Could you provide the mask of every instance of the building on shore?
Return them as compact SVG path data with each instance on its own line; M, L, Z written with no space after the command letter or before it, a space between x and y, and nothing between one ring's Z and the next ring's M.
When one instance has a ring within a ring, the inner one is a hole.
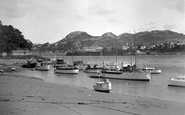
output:
M31 50L12 50L12 54L10 54L14 56L23 55L29 55L33 54L29 51Z

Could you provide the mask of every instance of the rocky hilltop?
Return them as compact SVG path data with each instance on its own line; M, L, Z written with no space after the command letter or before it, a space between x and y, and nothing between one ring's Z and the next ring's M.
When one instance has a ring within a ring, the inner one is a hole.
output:
M85 32L81 31L74 31L76 32L72 32L69 34L63 39L60 41L79 41L86 40L92 37L92 36Z

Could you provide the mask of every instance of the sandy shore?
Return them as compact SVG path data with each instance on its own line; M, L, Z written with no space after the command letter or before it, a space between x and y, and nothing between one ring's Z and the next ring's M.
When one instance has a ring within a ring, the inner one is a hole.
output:
M0 73L0 115L114 115L173 115L185 115L185 103L180 103L169 101L160 100L148 98L132 96L118 94L108 93L102 93L93 91L89 89L56 84L47 83L39 79L29 77L25 76L20 76L13 73L17 71L22 71L19 64L26 62L21 60L10 60L8 61L0 59L0 64L1 69L6 69L13 66L18 69L15 71L5 71L4 73Z

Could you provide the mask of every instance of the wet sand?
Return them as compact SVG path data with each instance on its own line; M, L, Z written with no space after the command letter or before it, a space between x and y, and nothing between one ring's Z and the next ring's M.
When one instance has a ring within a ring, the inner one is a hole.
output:
M5 73L0 73L0 114L3 115L52 115L96 115L114 115L112 114L119 115L185 115L185 103L180 103L171 101L167 101L149 98L133 96L125 95L121 94L105 93L97 92L89 89L57 84L47 83L39 79L28 76L22 76L14 74L17 70L18 71L22 71L24 69L19 67L21 63L25 61L19 60L10 60L8 61L0 59L0 69L6 69L10 67L15 67L16 71L7 71L3 72Z

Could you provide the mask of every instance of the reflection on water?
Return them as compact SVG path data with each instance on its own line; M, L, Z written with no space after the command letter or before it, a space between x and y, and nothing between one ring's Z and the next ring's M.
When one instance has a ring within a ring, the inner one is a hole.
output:
M139 62L137 63L141 64L160 68L163 72L160 74L153 74L151 75L152 79L148 82L144 81L138 81L116 80L110 80L112 84L112 88L111 93L116 93L128 95L139 96L153 98L172 101L183 102L185 103L185 87L176 87L168 86L168 79L173 76L181 75L185 75L185 63L184 58L185 56L168 56L164 55L166 56L140 56L139 58ZM90 78L88 74L82 71L78 74L73 75L69 74L62 74L54 73L54 68L50 68L52 69L49 71L39 71L25 70L25 72L17 73L19 74L26 75L38 78L40 78L47 82L62 84L80 87L84 87L93 90L92 84L93 86L93 84L97 79ZM96 62L100 64L101 62L101 58L99 57L91 57L91 60L89 60L89 57L84 57L85 61L92 62L90 63L94 63ZM130 62L130 57L128 56L119 56L118 58L118 62ZM107 56L109 57L105 57L105 61L108 62L113 62L114 60L114 56ZM81 60L81 57L76 57L73 59L80 60ZM70 62L70 58L65 58L69 60L66 60Z

